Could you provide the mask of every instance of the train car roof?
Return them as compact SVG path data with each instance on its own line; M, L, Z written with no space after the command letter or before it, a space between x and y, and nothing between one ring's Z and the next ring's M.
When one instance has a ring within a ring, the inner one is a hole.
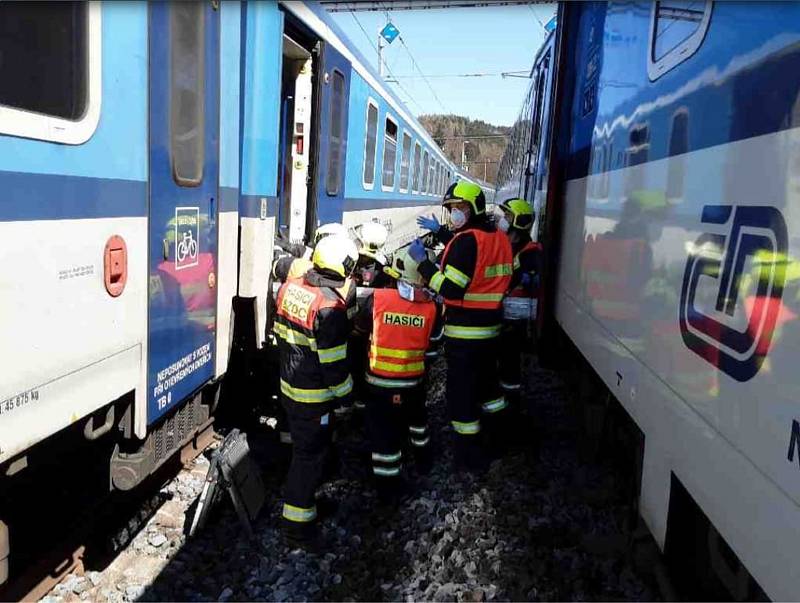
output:
M317 2L307 2L299 0L282 0L280 4L290 11L312 29L323 40L331 44L349 60L357 72L390 104L400 117L413 127L419 137L423 139L438 155L440 160L455 169L455 165L450 161L425 129L410 112L404 102L382 81L380 76L323 7Z

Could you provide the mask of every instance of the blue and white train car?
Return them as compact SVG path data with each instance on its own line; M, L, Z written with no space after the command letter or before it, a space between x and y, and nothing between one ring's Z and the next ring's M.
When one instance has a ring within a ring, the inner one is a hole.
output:
M34 465L32 452L46 455L48 441L58 433L115 444L109 460L111 488L132 489L207 424L229 364L233 331L248 333L253 354L265 344L272 242L277 228L286 228L294 240L308 240L320 222L378 220L392 224L392 246L416 234L415 216L434 208L456 170L420 125L319 6L296 2L205 2L0 3L0 266L0 490L12 493L16 475ZM0 558L8 548L8 528L0 515ZM7 578L7 559L0 559L0 585Z
M641 514L681 581L740 600L766 595L779 601L798 598L800 567L800 373L796 368L800 341L800 103L800 7L797 3L665 2L563 3L559 8L557 33L536 59L535 73L544 73L545 90L554 81L551 93L533 93L533 104L552 106L532 123L529 147L517 150L516 157L526 159L540 149L545 158L534 165L509 158L517 175L526 169L531 182L506 177L500 188L510 185L533 200L544 191L539 233L549 256L544 334L560 332L575 348L633 420L644 440L638 501Z

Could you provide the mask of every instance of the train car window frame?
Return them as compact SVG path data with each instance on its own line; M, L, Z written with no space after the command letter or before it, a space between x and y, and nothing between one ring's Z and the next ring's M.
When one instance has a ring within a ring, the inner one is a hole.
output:
M384 144L382 160L382 178L381 187L384 192L390 192L394 190L396 179L397 149L397 145L399 137L399 124L391 115L387 113L384 122ZM387 152L390 144L394 144L394 151L389 165L387 165ZM389 133L389 126L394 126L394 139L392 140ZM387 177L391 175L391 181L387 184Z
M182 187L198 187L204 179L205 156L205 90L206 47L205 36L205 13L203 4L181 3L174 3L169 6L170 18L170 45L169 116L169 153L172 177L175 183ZM180 22L175 7L190 8L196 12L187 16L196 20L190 24L201 27L187 27L186 31L196 37L188 44L183 40L183 47L175 41L179 38L175 26ZM189 81L190 86L178 86L178 80L186 77L188 64L194 67L196 78ZM192 108L195 116L194 120L186 120L187 113L191 118L191 112L187 108ZM181 91L193 92L194 97L176 93Z
M422 166L422 181L420 184L420 194L428 194L429 190L429 180L430 172L429 168L430 162L430 155L427 149L424 149L423 153Z
M399 186L399 192L404 193L408 193L411 185L411 164L413 145L413 140L408 131L404 130L403 133L403 142L401 148L400 173ZM403 185L405 180L405 188Z
M331 72L331 86L328 137L328 148L326 182L326 192L328 196L336 197L339 193L341 188L344 133L345 97L346 77L339 69L333 68ZM337 100L336 87L337 80L341 83L341 93ZM338 125L338 137L334 131L334 125ZM335 114L338 105L338 121ZM335 145L336 153L332 152Z
M422 147L419 141L415 141L414 166L414 171L412 183L412 194L420 194L421 178Z
M0 134L71 145L79 145L88 141L97 129L100 117L102 96L102 27L101 6L99 2L90 2L86 8L86 21L83 31L83 51L84 70L83 81L84 93L83 112L79 119L75 120L7 105L0 104Z
M375 168L377 161L377 135L379 116L380 113L378 104L371 96L367 100L367 105L365 117L364 157L362 169L362 185L365 190L373 190L375 182ZM373 129L373 136L372 165L371 173L367 172L368 158L368 153L370 138L370 111L372 108L375 112L375 119ZM366 176L372 178L368 181Z
M658 1L654 2L651 9L647 62L648 78L654 81L695 54L702 44L709 26L713 5L713 0L704 0L703 7L703 13L696 29L687 37L656 60L655 54L658 37L657 29L662 2Z

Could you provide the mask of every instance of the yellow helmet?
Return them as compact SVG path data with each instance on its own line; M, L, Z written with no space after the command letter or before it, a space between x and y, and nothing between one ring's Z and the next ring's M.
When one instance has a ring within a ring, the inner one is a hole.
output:
M407 246L395 252L392 262L392 266L384 269L386 273L396 279L405 281L413 285L422 286L426 283L418 271L419 262L415 261L410 255ZM430 259L432 259L432 251L426 250Z
M481 187L476 184L464 180L460 180L449 187L444 196L443 201L443 205L447 205L453 203L464 202L469 203L472 208L475 215L481 215L485 213L486 209L486 199Z
M315 247L312 256L312 262L318 270L344 278L350 276L355 268L358 257L358 250L355 244L349 237L338 234L332 234L319 241Z
M510 227L522 230L530 230L534 222L535 214L531 204L526 200L519 198L511 198L502 202L500 206L501 210L510 216L509 223Z

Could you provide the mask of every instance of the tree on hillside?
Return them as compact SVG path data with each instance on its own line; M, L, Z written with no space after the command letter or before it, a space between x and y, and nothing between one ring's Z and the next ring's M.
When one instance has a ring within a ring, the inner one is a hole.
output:
M432 114L419 116L419 120L451 161L457 165L462 166L462 150L465 157L467 171L479 178L484 178L491 183L495 182L498 166L507 142L507 136L512 128L489 124L481 120L472 120L464 116Z

